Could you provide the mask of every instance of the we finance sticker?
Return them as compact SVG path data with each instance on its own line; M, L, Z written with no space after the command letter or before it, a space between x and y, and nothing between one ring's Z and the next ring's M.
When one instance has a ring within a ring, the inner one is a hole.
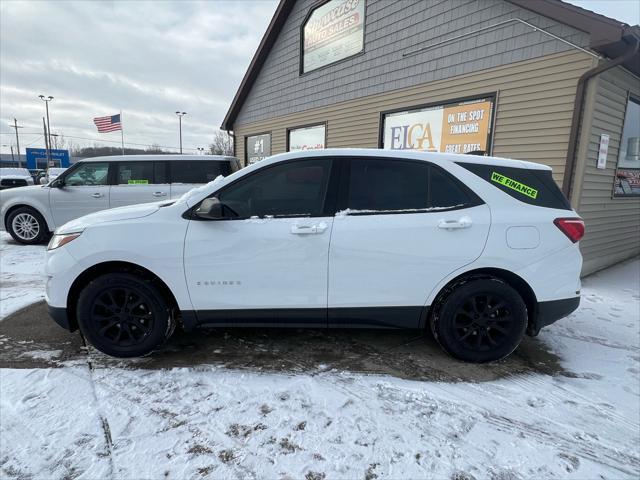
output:
M128 180L128 184L133 185L148 185L149 181L147 180Z
M524 184L505 176L500 174L496 172L492 172L491 181L495 182L529 197L533 199L537 199L538 192L537 190Z

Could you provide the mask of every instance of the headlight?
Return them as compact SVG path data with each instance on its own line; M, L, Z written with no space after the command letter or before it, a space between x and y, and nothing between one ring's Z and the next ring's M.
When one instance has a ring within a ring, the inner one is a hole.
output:
M76 233L60 234L54 234L51 239L47 247L47 250L51 250L56 249L63 246L63 245L67 244L80 236L81 232Z

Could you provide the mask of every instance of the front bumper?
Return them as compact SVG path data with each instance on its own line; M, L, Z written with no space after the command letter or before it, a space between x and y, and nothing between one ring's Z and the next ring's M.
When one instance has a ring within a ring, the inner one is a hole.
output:
M567 316L576 310L580 303L580 296L570 298L557 300L538 302L536 309L528 327L527 333L532 336L536 336L542 328L551 324Z
M47 304L48 312L49 316L59 325L63 328L71 332L77 331L77 326L75 322L71 322L67 314L67 309L63 307L55 307Z

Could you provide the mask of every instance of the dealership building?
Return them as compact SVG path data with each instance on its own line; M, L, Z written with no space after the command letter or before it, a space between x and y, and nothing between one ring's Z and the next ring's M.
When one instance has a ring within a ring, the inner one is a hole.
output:
M276 153L306 149L348 147L421 150L489 155L533 161L553 167L553 176L587 224L587 232L581 243L586 274L640 253L640 29L557 0L281 0L221 126L235 136L235 154L248 165Z

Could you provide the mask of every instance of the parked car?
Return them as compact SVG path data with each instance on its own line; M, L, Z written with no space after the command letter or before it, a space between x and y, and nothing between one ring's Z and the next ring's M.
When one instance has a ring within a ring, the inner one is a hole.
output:
M46 239L55 228L73 219L98 211L115 207L178 197L195 186L205 184L220 175L229 175L240 168L238 159L232 157L205 155L192 156L186 155L133 155L127 156L96 157L77 162L48 184L16 189L0 193L0 224L17 241L24 244L36 244Z
M34 185L34 181L29 171L25 168L16 168L2 167L0 170L0 190L8 189L30 185Z
M151 353L171 335L177 323L187 331L199 325L235 326L430 328L444 349L457 358L478 363L509 356L526 334L536 335L541 328L571 313L579 305L581 260L578 244L585 226L551 178L551 168L539 164L488 157L399 151L346 150L293 152L274 156L190 192L179 199L105 211L74 220L57 229L48 246L46 297L52 319L68 330L80 329L91 344L104 353L121 358Z

